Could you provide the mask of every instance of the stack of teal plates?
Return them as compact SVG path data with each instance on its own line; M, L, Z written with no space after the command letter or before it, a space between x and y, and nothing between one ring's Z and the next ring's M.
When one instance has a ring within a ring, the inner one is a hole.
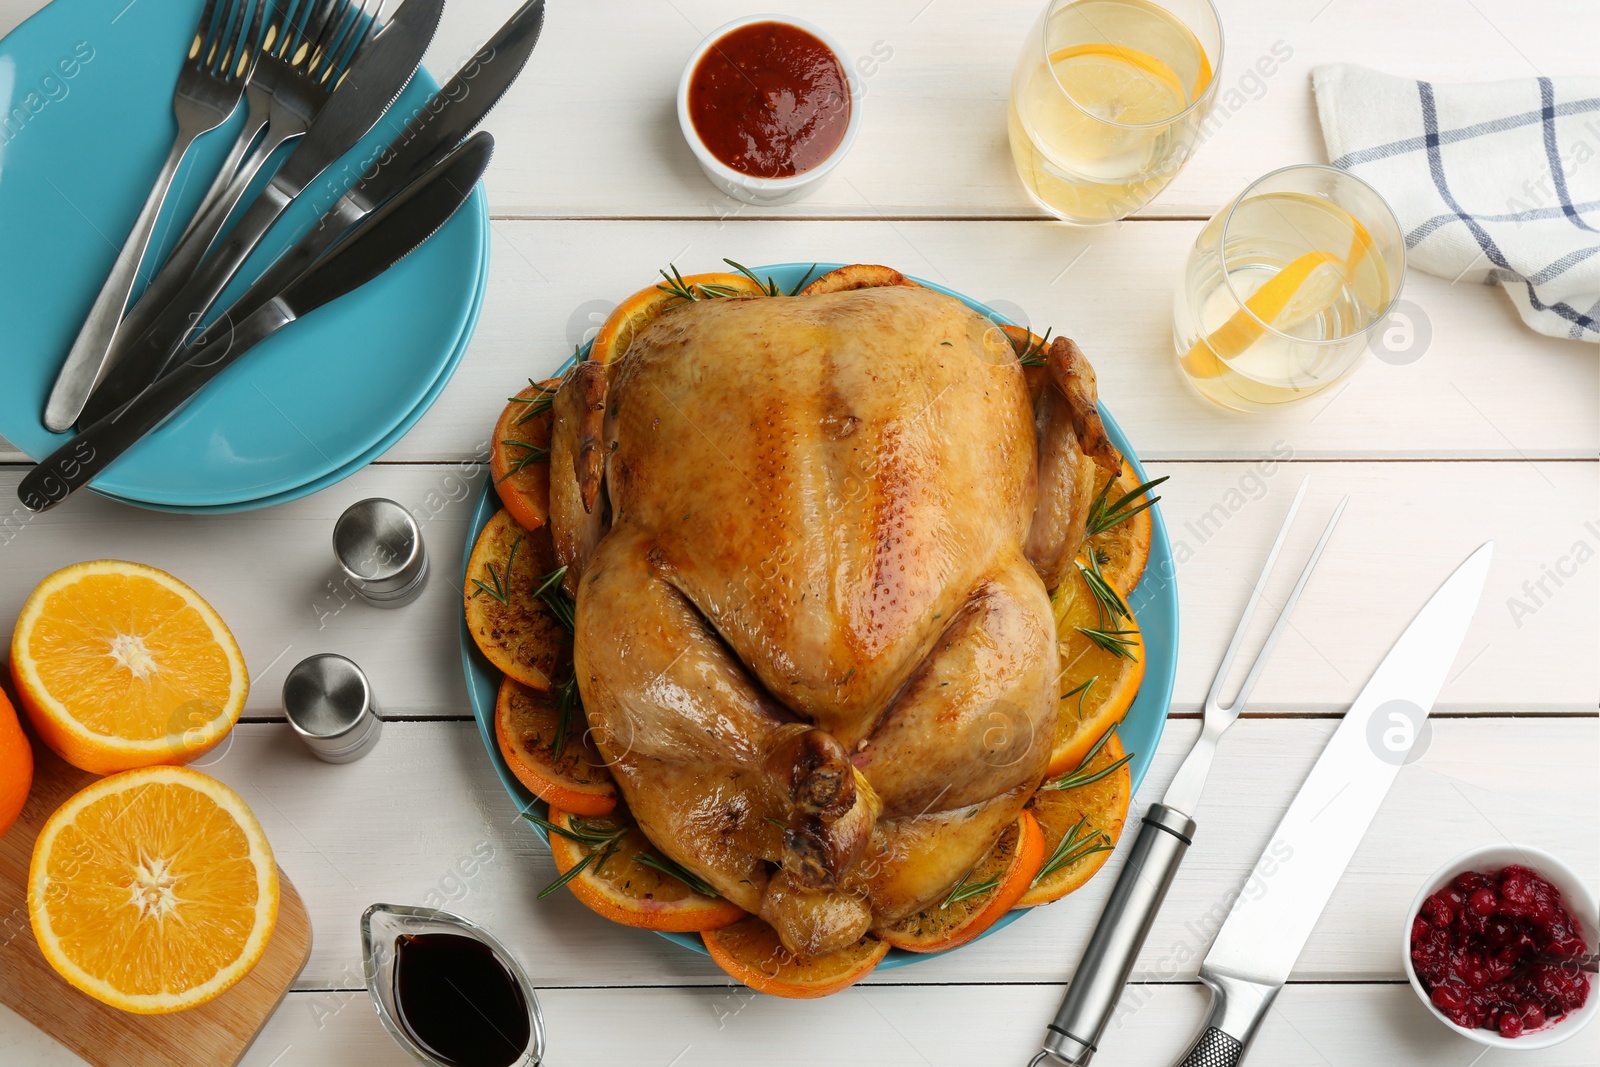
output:
M126 0L57 0L0 41L0 321L0 435L37 460L69 438L46 431L40 415L55 376L177 133L171 93L203 0L128 4ZM243 511L296 499L343 479L390 448L426 411L453 375L473 332L487 282L489 248L488 207L481 187L448 225L384 276L278 332L211 384L178 414L119 459L91 487L102 495L145 507L184 512ZM277 254L291 245L438 87L426 71L420 71L386 117L285 214L219 304L224 307ZM163 253L174 244L243 121L242 108L231 123L203 137L180 172L156 235Z

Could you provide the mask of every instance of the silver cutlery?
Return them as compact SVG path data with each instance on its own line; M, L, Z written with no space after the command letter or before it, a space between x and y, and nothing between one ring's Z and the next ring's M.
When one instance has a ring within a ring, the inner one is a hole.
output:
M1195 813L1220 737L1237 720L1311 576L1350 498L1340 500L1232 702L1222 705L1221 693L1309 485L1309 478L1299 486L1223 657L1205 701L1203 728L1160 803L1153 804L1143 818L1138 835L1044 1040L1042 1051L1031 1062L1036 1065L1046 1061L1081 1067L1091 1060L1155 918L1196 831Z
M1208 1016L1179 1067L1236 1067L1289 975L1327 902L1410 751L1461 647L1487 578L1494 544L1487 542L1460 564L1405 630L1344 716L1274 832L1259 864L1263 889L1240 893L1198 971L1213 996ZM1381 728L1384 741L1375 744L1370 725Z
M377 0L363 0L359 6L347 0L267 0L270 12L262 37L264 43L244 90L248 109L245 124L196 215L160 270L124 318L111 354L112 363L146 330L180 288L191 277L262 167L285 144L302 137L329 97L352 58L378 27L377 11L368 19L365 8Z
M224 124L240 104L245 80L258 43L264 0L207 0L176 83L172 106L179 130L140 212L71 347L47 401L41 420L49 431L62 433L74 424L102 372L176 172L199 136Z
M409 83L438 24L444 0L404 0L390 19L358 54L351 67L291 154L234 226L144 332L122 354L82 408L82 422L95 423L115 411L161 374L287 206L367 134Z
M236 319L226 312L185 349L183 362L110 415L90 425L28 473L17 489L22 504L33 511L48 510L82 487L185 404L201 388L263 340L295 320L367 283L397 263L442 227L471 194L492 154L493 138L481 132L468 139L363 222L327 254L262 306Z
M372 169L350 188L290 250L278 258L233 305L234 313L258 307L313 262L344 233L402 189L470 133L519 75L541 34L545 0L528 0L422 108L396 139L379 154Z

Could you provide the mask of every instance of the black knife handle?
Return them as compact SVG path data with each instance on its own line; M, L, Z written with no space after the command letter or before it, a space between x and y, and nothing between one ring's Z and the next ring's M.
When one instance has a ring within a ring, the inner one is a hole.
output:
M1244 1046L1229 1035L1214 1027L1207 1027L1177 1067L1236 1067L1242 1057Z
M1045 1038L1043 1049L1055 1061L1080 1067L1090 1062L1196 829L1194 821L1181 812L1161 804L1153 804L1144 818L1140 830Z

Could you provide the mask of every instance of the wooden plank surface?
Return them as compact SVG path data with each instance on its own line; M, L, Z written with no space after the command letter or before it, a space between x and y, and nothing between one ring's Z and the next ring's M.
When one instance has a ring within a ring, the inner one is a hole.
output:
M1297 616L1256 691L1254 709L1274 713L1342 713L1405 624L1459 560L1485 539L1498 543L1490 584L1438 710L1445 715L1489 711L1593 713L1600 691L1593 653L1600 635L1600 528L1594 512L1595 463L1435 462L1344 462L1150 463L1151 476L1168 475L1162 506L1179 563L1177 576L1184 627L1174 710L1196 712L1293 490L1304 476L1312 477L1311 504L1295 532L1292 552L1305 555L1337 498L1348 492L1354 499ZM298 660L320 651L345 653L366 668L387 716L467 715L458 656L457 610L464 529L483 476L454 466L379 465L311 498L269 510L233 516L177 517L128 508L87 495L32 521L0 529L0 619L13 617L37 580L61 565L112 554L168 568L201 590L227 619L241 643L253 680L246 715L278 718L282 678ZM336 582L330 544L332 524L346 505L372 495L390 496L417 514L435 566L419 601L394 611L369 607ZM0 469L0 499L10 497L22 471ZM1284 567L1269 595L1286 590L1298 567Z
M260 961L237 984L209 1002L180 1013L139 1017L100 1003L71 986L43 959L30 932L27 908L28 869L36 837L58 805L99 777L72 767L42 748L36 756L35 774L29 799L17 822L0 839L0 915L6 916L0 932L0 1002L97 1067L223 1067L238 1062L301 972L311 951L311 928L305 906L290 879L280 870L280 901L276 927ZM6 1057L6 1063L30 1062Z

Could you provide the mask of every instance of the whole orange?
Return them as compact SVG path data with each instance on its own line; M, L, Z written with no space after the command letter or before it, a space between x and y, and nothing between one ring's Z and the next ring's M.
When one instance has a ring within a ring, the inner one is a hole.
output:
M25 804L32 782L34 765L30 742L22 730L16 713L4 691L0 689L0 836L12 826Z

